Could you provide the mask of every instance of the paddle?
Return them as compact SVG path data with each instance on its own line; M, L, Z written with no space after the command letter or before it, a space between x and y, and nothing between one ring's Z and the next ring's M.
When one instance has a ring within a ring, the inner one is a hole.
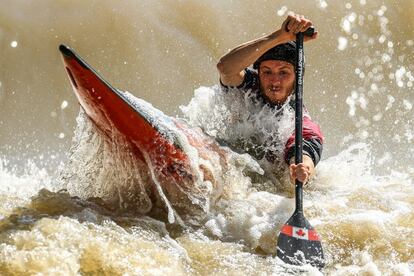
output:
M296 265L310 264L319 268L323 268L325 264L321 242L317 233L304 216L303 211L303 183L297 180L295 182L295 194L296 208L294 213L282 228L278 238L277 249L277 256L286 263ZM295 164L302 163L303 131L303 81L304 61L303 42L304 36L313 36L315 29L311 27L303 33L298 33L296 37L296 46L297 64L296 68L295 115Z

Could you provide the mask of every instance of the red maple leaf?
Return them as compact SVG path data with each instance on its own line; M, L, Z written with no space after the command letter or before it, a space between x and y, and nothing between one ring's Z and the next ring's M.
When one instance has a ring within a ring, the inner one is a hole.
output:
M300 230L295 233L300 236L305 236L306 234L306 232L304 231L301 230L303 229L298 229Z

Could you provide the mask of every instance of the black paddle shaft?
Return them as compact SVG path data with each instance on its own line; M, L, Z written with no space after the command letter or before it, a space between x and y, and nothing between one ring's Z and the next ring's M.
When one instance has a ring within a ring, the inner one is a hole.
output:
M303 46L304 36L312 36L314 32L314 28L310 27L305 33L301 32L296 35L297 58L296 61L296 78L295 101L295 164L299 164L303 162L303 85L304 63L304 48ZM303 183L296 179L295 184L296 212L303 212Z

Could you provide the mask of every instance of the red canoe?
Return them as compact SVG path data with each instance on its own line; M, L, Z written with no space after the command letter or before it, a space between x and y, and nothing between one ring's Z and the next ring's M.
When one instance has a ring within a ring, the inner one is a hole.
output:
M195 206L205 212L209 204L209 192L195 183L206 180L200 178L200 173L214 184L211 174L205 167L193 168L190 160L183 148L182 136L196 149L201 158L207 158L212 151L220 151L216 144L200 133L165 115L154 108L151 112L139 101L135 101L127 94L114 88L101 77L69 47L62 45L58 48L62 54L64 64L76 96L81 106L100 132L112 143L126 143L129 153L135 159L151 167L156 181L161 184L162 190L174 209L179 212L187 212L189 205ZM179 128L181 136L171 129Z

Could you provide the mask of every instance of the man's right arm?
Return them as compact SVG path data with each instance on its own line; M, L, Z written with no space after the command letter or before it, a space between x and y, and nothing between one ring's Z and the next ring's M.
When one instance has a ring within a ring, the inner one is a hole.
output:
M268 50L277 45L284 42L280 39L280 32L276 30L276 32L245 43L238 46L222 57L220 59L217 65L217 68L220 74L220 79L222 83L227 86L239 86L243 82L244 78L244 69L252 64L262 55Z
M270 34L242 44L238 46L220 58L217 66L222 84L229 86L239 86L244 81L244 69L252 64L262 55L267 51L277 45L292 41L296 39L296 35L298 32L302 32L306 30L312 25L311 21L299 15L290 14L284 21L280 29ZM304 39L308 40L316 38L317 33L315 33L313 37Z

